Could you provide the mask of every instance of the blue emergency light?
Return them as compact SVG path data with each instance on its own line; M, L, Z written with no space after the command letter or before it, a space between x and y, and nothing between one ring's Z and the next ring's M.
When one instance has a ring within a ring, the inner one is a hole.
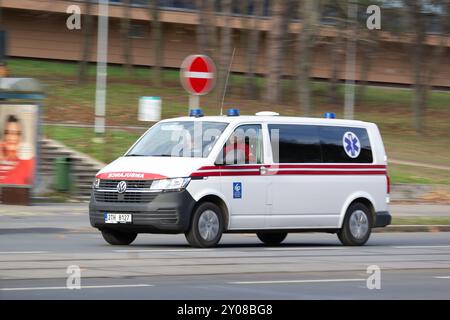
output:
M229 109L227 112L227 116L239 116L240 114L239 110L237 109Z
M335 113L331 112L326 112L324 115L325 118L330 119L335 119L336 117Z
M192 117L202 117L204 115L202 109L191 109L189 112L189 116Z

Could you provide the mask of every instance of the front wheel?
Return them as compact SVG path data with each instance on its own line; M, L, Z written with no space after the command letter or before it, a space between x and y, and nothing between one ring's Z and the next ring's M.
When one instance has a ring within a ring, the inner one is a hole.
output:
M106 230L101 230L102 235L105 241L112 245L128 245L132 243L136 238L137 237L137 233L129 232L124 232L116 230L108 230L104 229Z
M256 234L257 236L264 244L269 245L277 245L281 244L282 240L283 242L287 236L287 233L283 232L279 233L270 233L260 232Z
M368 240L371 234L372 222L372 216L369 209L364 205L360 203L355 203L350 206L347 211L344 220L342 228L338 231L338 237L342 244L348 246L360 246L365 244Z
M221 209L213 203L206 202L199 205L194 211L191 224L189 231L185 233L186 238L190 245L194 247L206 248L215 246L221 239L224 227L223 215Z

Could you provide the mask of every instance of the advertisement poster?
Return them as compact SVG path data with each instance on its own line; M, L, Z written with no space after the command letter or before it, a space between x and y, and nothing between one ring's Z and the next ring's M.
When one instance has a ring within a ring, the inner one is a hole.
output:
M32 186L34 181L34 177L36 162L36 139L37 129L38 105L12 105L0 105L0 186Z

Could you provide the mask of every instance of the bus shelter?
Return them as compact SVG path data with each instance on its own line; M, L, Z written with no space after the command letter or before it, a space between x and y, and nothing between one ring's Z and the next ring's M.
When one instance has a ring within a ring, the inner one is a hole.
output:
M39 125L41 109L44 97L43 87L37 80L29 78L0 78L0 197L2 204L15 204L30 205L31 201L33 188L37 185L38 176L37 171L39 160L39 150L38 146L39 136Z

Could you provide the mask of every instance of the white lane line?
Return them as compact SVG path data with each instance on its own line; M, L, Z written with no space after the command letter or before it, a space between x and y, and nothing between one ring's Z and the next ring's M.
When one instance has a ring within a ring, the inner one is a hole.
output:
M155 252L197 252L212 251L215 249L147 249L149 250L143 249L125 249L121 250L113 250L113 252L126 253L136 253Z
M39 254L48 253L48 251L3 251L5 252L0 252L0 254Z
M450 248L450 245L425 245L421 246L392 246L392 248L401 249L413 249L430 248Z
M450 276L436 276L433 278L440 279L450 279Z
M247 281L229 282L229 284L241 284L239 285L248 284L280 284L301 283L322 283L343 282L358 282L365 281L368 279L311 279L307 280L285 280L263 281Z
M282 247L278 248L264 248L265 250L274 251L282 251L301 250L342 250L346 248L342 247L297 247L291 248L285 247Z
M43 290L75 290L76 292L76 289L69 289L66 287L27 287L23 288L0 288L0 291L24 291ZM145 287L151 287L154 285L144 284L136 284L134 285L108 285L86 286L81 286L80 290L81 289L93 289L112 288L124 288Z

